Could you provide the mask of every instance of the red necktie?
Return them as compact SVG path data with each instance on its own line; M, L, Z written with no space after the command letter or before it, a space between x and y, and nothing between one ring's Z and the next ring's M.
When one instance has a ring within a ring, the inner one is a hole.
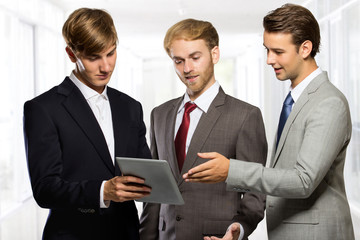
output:
M185 105L185 109L181 125L180 126L175 139L175 145L176 153L179 169L181 172L186 155L186 142L187 136L190 120L190 113L197 107L196 104L190 103L192 102L187 102Z

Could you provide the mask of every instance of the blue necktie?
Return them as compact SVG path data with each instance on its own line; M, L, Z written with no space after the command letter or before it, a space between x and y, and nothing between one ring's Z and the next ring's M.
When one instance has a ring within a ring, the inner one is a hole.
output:
M283 105L281 113L278 127L278 131L276 147L277 148L278 143L283 130L284 126L289 115L292 109L292 106L294 102L291 96L291 92L289 92L283 104Z

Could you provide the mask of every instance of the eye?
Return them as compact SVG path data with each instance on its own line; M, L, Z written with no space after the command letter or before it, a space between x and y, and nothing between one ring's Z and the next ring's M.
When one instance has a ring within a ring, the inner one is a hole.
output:
M174 59L174 63L177 64L183 63L182 62L182 60L178 59Z
M95 61L100 57L96 56L90 56L86 58L90 61Z
M115 53L115 51L110 52L107 56L109 57L114 55Z
M283 54L285 51L282 49L273 49L271 50L274 54L279 55Z

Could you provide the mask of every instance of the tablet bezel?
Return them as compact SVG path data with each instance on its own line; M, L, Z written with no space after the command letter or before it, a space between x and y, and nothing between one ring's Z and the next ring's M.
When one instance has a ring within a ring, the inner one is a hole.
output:
M180 192L178 186L172 173L169 165L166 160L146 159L139 158L117 157L116 158L117 163L121 171L124 176L128 175L135 176L145 179L145 185L150 186L152 190L150 195L140 199L136 200L140 202L159 203L167 204L182 205L185 203Z

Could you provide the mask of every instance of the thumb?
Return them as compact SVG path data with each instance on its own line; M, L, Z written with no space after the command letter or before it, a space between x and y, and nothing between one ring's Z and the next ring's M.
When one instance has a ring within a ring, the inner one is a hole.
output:
M231 230L233 232L235 232L239 230L237 225L233 224L232 223L230 231Z

